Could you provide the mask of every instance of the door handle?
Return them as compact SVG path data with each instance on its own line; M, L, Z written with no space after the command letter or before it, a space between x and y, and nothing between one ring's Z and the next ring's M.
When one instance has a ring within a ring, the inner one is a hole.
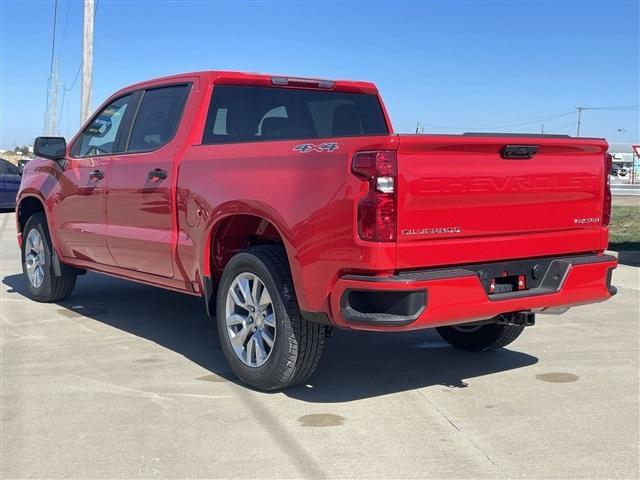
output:
M167 171L163 170L159 168L156 168L148 173L148 179L152 181L153 182L158 182L158 181L166 179L168 175Z
M92 180L100 180L104 178L104 173L100 170L95 170L89 173L89 178Z

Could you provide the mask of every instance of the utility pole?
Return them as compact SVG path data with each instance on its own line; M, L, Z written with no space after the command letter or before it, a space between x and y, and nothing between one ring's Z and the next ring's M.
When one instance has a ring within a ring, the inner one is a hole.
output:
M418 134L420 133L420 123L418 120L416 127L415 133Z
M45 123L44 134L47 136L55 136L57 133L57 124L56 120L57 112L58 70L58 60L56 59L53 64L49 76L49 84L47 94L47 108L45 116Z
M585 107L579 106L576 107L576 108L578 116L577 119L577 130L576 137L580 137L581 119L581 113L584 108Z
M52 109L52 94L55 84L53 80L53 70L49 74L48 86L47 91L46 109L44 121L44 136L53 136L52 125L53 121L52 120L56 113Z
M87 120L91 114L92 69L93 51L94 7L94 0L84 0L83 43L82 75L81 94L81 125Z
M541 126L541 134L544 134L544 123L542 123Z
M58 83L58 73L59 59L56 58L52 75L51 79L52 85L51 99L50 106L50 119L49 117L50 125L50 134L54 136L58 135L57 118L57 105Z

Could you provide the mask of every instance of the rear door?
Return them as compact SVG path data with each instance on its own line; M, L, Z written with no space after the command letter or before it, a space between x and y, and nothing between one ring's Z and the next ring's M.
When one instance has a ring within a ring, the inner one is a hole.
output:
M400 136L398 154L399 187L398 192L398 268L417 266L416 262L426 264L439 264L483 261L490 257L505 259L533 255L597 250L600 245L600 233L603 202L605 141L597 139L457 135L453 136L424 135L420 136ZM517 155L517 148L526 146L523 155Z
M174 163L180 148L173 139L177 129L191 84L182 83L146 89L138 92L139 100L124 152L110 159L106 200L107 229L106 241L112 256L120 267L166 277L173 277L174 196L173 187L175 178Z

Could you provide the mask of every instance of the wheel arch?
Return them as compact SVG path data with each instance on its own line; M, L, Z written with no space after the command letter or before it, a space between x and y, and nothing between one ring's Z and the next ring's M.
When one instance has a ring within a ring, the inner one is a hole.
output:
M216 288L223 270L227 263L234 254L251 246L275 244L280 245L284 248L295 288L298 283L299 275L299 267L296 262L289 229L285 221L274 211L268 207L258 208L254 205L240 209L238 203L227 208L222 209L224 213L219 213L207 228L206 241L202 248L201 272L203 272L203 289L208 312L212 314L215 310L212 304L215 302Z
M18 202L16 206L16 225L19 236L23 233L26 223L30 217L36 213L44 213L48 225L50 228L49 221L49 216L43 200L39 197L35 195L24 195Z
M208 236L208 241L206 246L204 271L217 280L220 274L233 255L238 252L252 246L270 244L280 244L287 250L287 244L281 230L271 218L253 213L233 213L221 217L212 227Z
M41 213L44 215L50 242L51 242L53 267L55 276L59 277L63 274L63 269L71 268L61 263L60 256L57 245L55 232L52 228L50 212L46 209L46 202L36 195L29 194L21 197L16 206L16 226L18 234L19 244L22 247L24 229L28 221L34 214ZM85 272L81 269L73 269L76 273Z

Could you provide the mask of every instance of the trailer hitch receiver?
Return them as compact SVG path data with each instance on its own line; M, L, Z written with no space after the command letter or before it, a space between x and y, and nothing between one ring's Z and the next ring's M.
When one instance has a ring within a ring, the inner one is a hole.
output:
M518 325L527 327L535 325L535 314L531 312L517 312L513 313L503 314L497 317L497 323L505 325Z

